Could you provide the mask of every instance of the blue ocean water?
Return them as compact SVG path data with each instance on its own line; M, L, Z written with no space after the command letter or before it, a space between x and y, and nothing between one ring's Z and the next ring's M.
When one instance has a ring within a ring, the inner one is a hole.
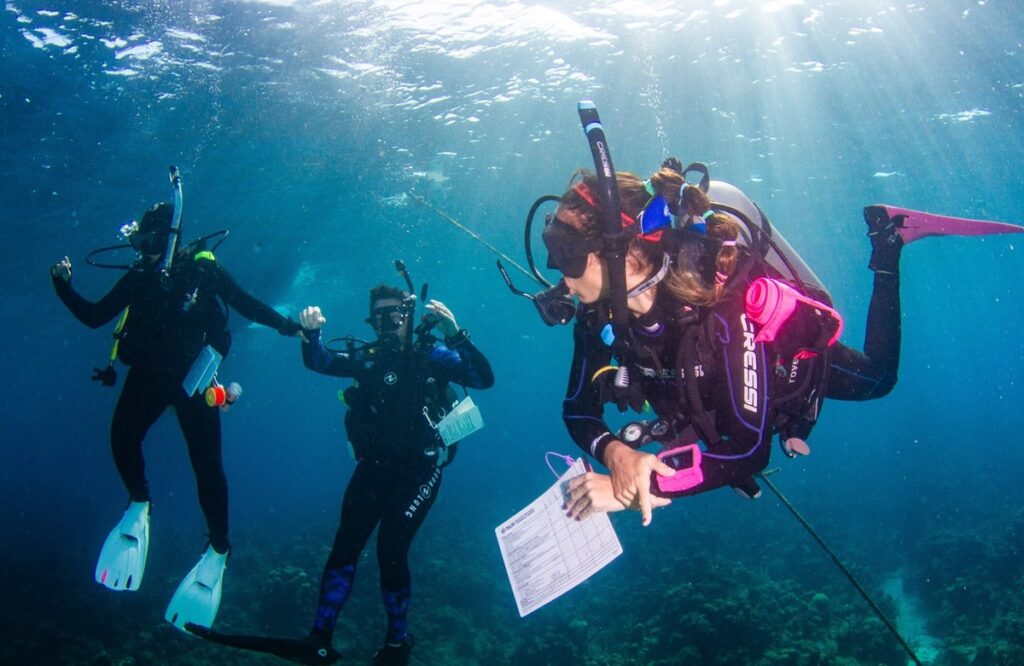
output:
M167 165L183 172L185 237L231 229L217 256L243 286L293 318L304 305L321 305L330 335L371 335L363 320L370 285L401 280L391 266L397 257L454 312L495 366L495 389L474 394L488 427L464 444L413 550L415 663L900 663L903 654L829 561L772 496L745 503L726 490L677 502L642 529L635 513L612 516L626 553L590 581L524 621L517 617L492 530L552 483L544 451L575 452L559 417L571 349L570 330L544 328L527 302L510 296L494 267L495 254L445 220L441 210L518 261L525 213L537 195L562 192L573 170L591 165L574 106L591 98L600 109L617 169L647 174L667 155L708 162L715 177L738 185L763 208L829 288L848 325L843 341L860 347L871 283L861 207L882 202L947 214L1024 223L1019 165L1024 151L1024 19L1010 0L617 2L441 2L295 0L62 2L9 0L0 16L0 217L3 221L0 299L3 464L0 468L0 567L3 589L0 661L11 663L252 663L247 658L183 637L161 619L165 603L206 542L185 449L172 417L158 423L146 442L147 470L154 493L153 542L144 590L119 596L91 582L95 557L126 498L109 456L108 428L117 392L89 381L90 369L106 362L112 326L92 332L76 323L51 292L47 268L66 254L74 261L76 288L92 299L104 294L118 274L85 266L87 251L117 242L118 227L169 195ZM1024 663L1024 605L1014 597L1024 580L1020 434L1024 263L1016 236L925 240L905 250L902 266L903 348L900 384L881 402L827 404L805 460L778 460L777 483L914 638L935 663ZM341 494L353 464L346 452L338 381L305 371L295 342L233 316L235 342L221 375L244 385L245 397L223 420L234 548L219 624L235 630L301 636L312 616L316 582L336 527ZM336 645L354 661L367 661L384 632L373 557L368 555ZM818 593L835 607L823 614Z

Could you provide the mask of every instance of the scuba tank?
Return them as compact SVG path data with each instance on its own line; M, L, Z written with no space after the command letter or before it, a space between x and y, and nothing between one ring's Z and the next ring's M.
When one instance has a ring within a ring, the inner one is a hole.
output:
M779 276L793 281L802 287L802 291L826 296L831 304L831 298L823 283L786 240L780 230L773 225L761 208L737 187L724 181L709 180L706 192L711 202L711 207L716 213L730 216L740 222L740 227L743 232L738 240L740 245L746 247L753 257Z

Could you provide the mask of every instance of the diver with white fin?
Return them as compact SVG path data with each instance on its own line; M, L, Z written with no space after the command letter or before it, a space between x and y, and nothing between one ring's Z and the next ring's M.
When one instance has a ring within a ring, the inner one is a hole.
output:
M223 576L228 555L228 551L218 552L211 543L207 548L199 561L180 583L169 604L165 613L165 619L184 631L186 623L205 627L211 627L218 611L222 594Z
M72 287L72 265L66 257L50 268L51 278L58 297L79 321L95 329L120 316L109 364L95 370L93 379L112 387L118 378L113 362L118 359L130 367L114 411L110 434L112 457L129 495L129 506L104 543L95 568L95 580L113 591L138 590L143 580L149 544L151 497L142 449L144 437L163 412L172 407L186 443L197 484L199 500L209 531L209 545L199 562L180 585L167 610L166 619L183 631L187 622L211 626L219 608L223 574L230 545L228 538L228 489L222 461L220 413L242 393L236 383L221 387L216 378L220 361L228 354L231 338L227 325L228 306L252 321L268 326L287 336L299 335L302 327L241 289L219 263L204 241L224 231L180 247L182 200L180 174L171 166L170 174L175 203L156 204L135 222L121 228L129 243L93 251L86 260L94 266L126 270L110 291L95 303L84 298ZM100 264L91 260L96 254L131 249L138 253L137 260L125 265Z
M149 513L150 503L146 501L133 501L126 510L122 519L110 533L102 549L96 565L95 577L97 581L110 589L121 591L137 591L141 585L148 552L150 521Z

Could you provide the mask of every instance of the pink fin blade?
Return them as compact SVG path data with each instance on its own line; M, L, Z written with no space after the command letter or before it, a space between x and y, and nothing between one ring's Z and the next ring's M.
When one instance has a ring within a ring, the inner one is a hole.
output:
M886 210L890 218L902 215L906 217L898 228L898 232L906 245L922 237L951 235L964 236L978 236L1024 232L1024 226L1001 222L971 219L946 216L884 204L875 204Z

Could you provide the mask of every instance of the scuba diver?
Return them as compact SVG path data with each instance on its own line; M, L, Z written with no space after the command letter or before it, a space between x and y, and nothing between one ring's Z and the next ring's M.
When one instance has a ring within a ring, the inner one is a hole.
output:
M111 387L117 379L113 364L115 357L130 367L114 411L110 435L114 462L130 497L128 508L103 545L95 570L95 580L111 590L137 590L142 582L149 545L151 492L146 478L142 444L147 432L168 407L172 407L186 442L197 485L199 502L209 529L209 543L200 560L180 584L167 609L165 618L183 631L186 622L211 626L220 604L223 574L230 545L228 538L228 487L222 463L220 411L207 393L217 393L216 363L228 354L231 338L227 325L227 310L219 301L238 311L245 318L272 328L286 336L300 335L301 326L245 292L200 241L179 249L181 205L180 179L172 166L171 174L176 204L158 203L144 213L140 221L121 229L140 256L131 265L117 266L128 270L95 304L82 296L72 286L72 264L66 256L49 271L58 297L78 320L93 329L102 326L121 313L110 363L105 369L97 369L93 379Z
M369 322L378 339L358 348L350 337L346 351L332 351L321 341L321 328L326 321L319 307L308 307L299 315L304 331L302 357L306 367L318 373L355 379L355 383L344 391L346 432L357 464L345 492L338 531L322 575L318 605L309 637L293 639L221 634L198 627L188 629L209 640L236 648L265 652L296 663L332 663L340 657L331 644L340 611L351 593L359 557L376 526L381 592L387 617L385 642L372 659L375 665L407 665L414 637L406 631L411 579L408 561L409 546L440 491L443 469L454 457L455 445L441 440L439 422L446 413L457 414L451 383L478 389L490 388L494 380L490 364L458 325L452 312L440 301L428 301L422 324L412 330L416 298L403 264L395 262L410 288L408 292L383 284L370 290ZM429 333L434 325L444 335L443 345ZM472 429L458 428L461 438ZM473 404L468 397L458 404Z
M777 432L787 457L810 453L806 442L825 398L866 401L886 395L896 384L900 349L899 263L903 247L925 236L1020 233L1024 228L1001 223L944 217L885 205L868 206L864 212L872 248L869 266L875 275L863 353L837 342L843 323L822 286L753 202L731 185L712 181L702 164L685 168L672 157L647 181L628 173L615 174L595 107L581 102L580 113L598 173L580 178L560 197L543 231L549 266L564 277L549 289L530 297L549 326L574 320L574 353L562 416L576 445L609 468L610 476L591 472L571 480L565 509L578 520L596 511L639 509L645 526L650 523L652 509L669 504L672 498L729 486L750 499L761 495L754 476L767 466L772 438ZM602 417L606 402L641 412L649 405L656 418L631 423L614 433ZM663 445L657 456L639 449L651 441ZM700 184L687 183L684 174L701 170Z

